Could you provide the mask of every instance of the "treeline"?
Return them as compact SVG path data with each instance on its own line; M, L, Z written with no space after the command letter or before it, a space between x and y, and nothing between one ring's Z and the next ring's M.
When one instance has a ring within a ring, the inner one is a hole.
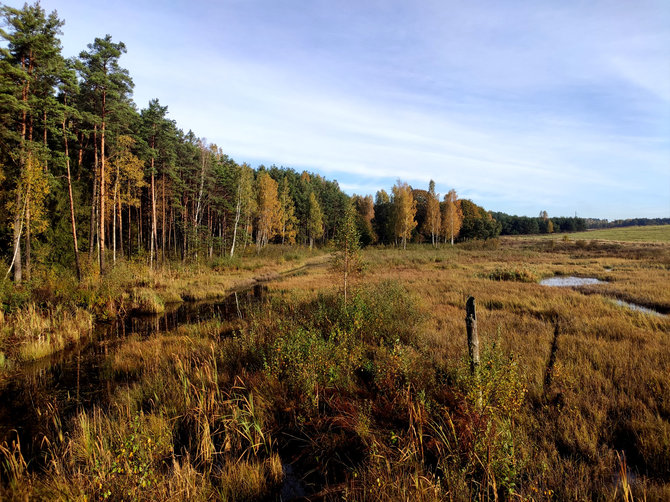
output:
M455 190L449 191L441 200L435 189L435 183L431 180L427 191L422 189L415 189L399 180L393 188L390 194L383 190L378 191L374 199L370 196L362 197L354 195L353 200L358 212L361 241L364 245L375 243L387 245L401 245L405 247L407 242L429 242L436 246L440 243L495 238L500 234L501 226L489 212L467 199L459 199Z
M120 61L127 48L109 35L94 40L77 58L64 59L59 38L63 24L55 12L48 14L36 3L19 9L3 6L0 10L6 28L0 34L6 42L0 52L0 256L16 283L30 278L33 263L71 267L81 279L84 260L102 275L116 260L140 257L151 266L170 260L194 261L200 258L229 257L253 244L258 251L270 243L312 245L332 241L350 203L356 210L356 222L362 245L389 244L406 247L407 242L450 242L497 237L503 228L493 215L469 200L459 200L455 190L440 198L432 181L427 190L415 189L399 180L389 193L383 190L373 196L346 196L335 182L314 174L276 166L256 168L235 162L218 147L191 131L182 131L168 116L168 108L154 98L141 110L132 100L133 80Z
M588 229L615 228L619 227L638 226L663 225L670 225L670 218L644 218L622 219L610 221L607 219L603 219L587 218L586 223Z
M501 224L501 235L517 235L540 234L583 231L587 229L586 221L584 218L572 217L549 217L546 211L542 211L538 217L532 217L511 215L500 212L492 212L492 217Z

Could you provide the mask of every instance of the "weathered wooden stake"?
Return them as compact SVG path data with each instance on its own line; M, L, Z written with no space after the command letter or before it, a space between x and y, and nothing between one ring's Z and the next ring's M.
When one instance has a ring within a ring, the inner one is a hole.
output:
M470 367L472 375L475 375L479 366L480 361L479 354L479 341L478 336L475 303L474 297L469 297L466 304L466 323L468 347L470 363Z

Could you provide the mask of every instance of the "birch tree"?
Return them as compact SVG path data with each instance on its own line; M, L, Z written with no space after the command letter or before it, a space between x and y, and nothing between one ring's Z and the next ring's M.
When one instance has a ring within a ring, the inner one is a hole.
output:
M310 250L313 249L314 240L321 238L324 232L323 221L323 214L319 203L314 192L311 192L309 196L309 202L308 231Z
M337 272L342 274L344 303L346 309L350 279L353 274L359 271L361 267L360 246L360 236L357 226L357 213L353 203L348 203L345 207L345 212L344 217L338 228L335 238L336 246L336 251L333 261L333 269Z
M262 249L276 233L279 225L279 204L277 186L277 182L273 179L266 172L262 172L259 176L257 182L257 229L256 238L257 252Z
M444 197L444 204L442 220L442 234L444 237L445 243L450 240L452 246L453 246L455 237L458 237L461 227L463 219L463 215L459 201L455 190L451 189Z
M253 170L245 163L238 167L235 212L232 242L230 252L230 258L234 256L238 230L240 221L246 222L253 213L255 204L253 189Z
M431 241L433 246L436 246L438 241L441 227L441 219L439 199L435 191L435 184L433 180L430 180L428 196L425 226L426 230L431 233Z
M417 224L415 220L417 205L413 197L411 188L407 183L399 181L392 187L393 194L393 198L395 222L395 228L396 236L401 239L403 248L406 249L406 244Z

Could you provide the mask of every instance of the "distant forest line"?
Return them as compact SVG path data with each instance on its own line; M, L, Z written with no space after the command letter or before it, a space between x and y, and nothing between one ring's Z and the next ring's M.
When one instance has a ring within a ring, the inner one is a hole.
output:
M469 200L459 198L453 189L440 200L432 181L427 190L413 188L399 180L389 193L381 189L375 196L347 196L335 182L314 173L276 166L255 168L236 162L219 147L190 131L184 131L168 118L168 108L154 98L141 110L132 99L133 80L120 61L127 48L109 35L94 40L75 58L65 59L61 53L61 29L64 24L55 11L48 15L37 2L19 9L3 6L0 11L6 27L1 33L5 45L0 50L0 260L4 261L3 277L11 273L16 283L29 278L34 264L73 268L80 278L83 259L96 263L100 275L118 259L139 257L152 266L165 260L195 261L203 257L234 257L239 250L254 245L259 252L267 243L316 245L332 242L349 206L354 206L362 244L406 245L407 241L440 243L493 238L501 234L571 232L588 229L594 220L566 217L521 217L488 211Z

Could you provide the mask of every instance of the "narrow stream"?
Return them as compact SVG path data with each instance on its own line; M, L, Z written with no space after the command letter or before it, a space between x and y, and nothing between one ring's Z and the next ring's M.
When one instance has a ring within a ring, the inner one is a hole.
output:
M159 315L131 315L108 322L97 322L92 334L73 347L36 361L22 364L11 371L6 380L0 387L0 443L19 439L24 457L32 463L40 463L41 441L48 431L60 429L60 420L66 421L77 412L108 401L116 384L105 373L105 361L131 334L145 337L172 330L181 325L198 323L214 318L225 320L244 318L249 308L263 299L267 291L267 286L257 285L252 288L231 294L222 300L211 302L183 303Z
M579 289L579 287L596 285L605 283L606 282L596 278L587 277L565 276L559 276L542 279L539 283L541 285L551 287L562 287ZM614 298L609 298L617 305L636 311L655 316L663 316L663 313L653 309L634 303Z

